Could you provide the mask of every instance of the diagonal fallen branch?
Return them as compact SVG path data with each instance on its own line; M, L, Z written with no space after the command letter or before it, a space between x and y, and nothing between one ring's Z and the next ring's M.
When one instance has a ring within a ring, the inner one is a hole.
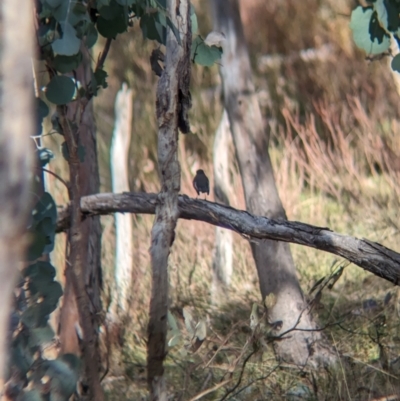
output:
M271 239L303 245L325 251L342 257L368 271L397 285L400 283L400 254L378 243L336 233L327 228L314 226L303 223L284 220L276 220L258 216L223 205L203 200L194 199L181 194L178 199L180 218L197 220L235 231L249 239ZM158 200L157 194L141 193L125 193L119 194L103 193L87 196L81 198L81 210L84 215L104 215L119 212L141 214L154 214ZM69 227L69 212L67 207L61 211L57 226L58 233Z

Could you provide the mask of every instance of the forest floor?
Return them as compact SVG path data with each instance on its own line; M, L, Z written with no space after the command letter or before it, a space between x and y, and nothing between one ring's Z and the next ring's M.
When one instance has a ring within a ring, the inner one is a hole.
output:
M353 47L349 28L350 2L308 0L303 2L286 1L296 17L293 21L279 1L261 2L262 12L251 13L253 1L247 1L243 17L249 41L256 85L267 129L271 131L270 150L278 188L288 219L329 228L339 233L367 238L400 252L400 134L399 95L385 60L371 63ZM170 258L170 312L180 331L180 341L171 340L165 365L170 400L375 400L399 392L400 366L400 292L397 287L333 255L298 245L290 245L304 294L312 305L313 314L340 358L337 368L315 371L279 364L270 345L254 349L251 340L250 317L254 303L262 310L257 276L248 241L234 233L234 268L231 286L222 293L219 305L211 303L212 264L215 228L200 222L179 220ZM134 92L134 108L130 171L131 191L158 192L156 156L156 124L154 112L156 80L147 62L153 45L144 45L137 26L130 35L114 43L108 60L109 86L96 101L95 107L98 129L98 140L102 190L110 192L109 152L113 122L113 99L122 82L127 82ZM109 371L103 382L108 401L145 400L147 396L146 379L146 338L150 293L150 238L153 216L132 216L134 223L135 262L130 315L121 340L122 347L113 347ZM193 108L191 114L192 134L180 137L180 159L182 171L181 193L196 197L191 181L196 170L202 167L213 182L212 153L213 139L221 114L218 67L207 69L193 66L192 83ZM114 217L102 217L103 239L104 300L107 304L113 278L114 254ZM238 169L231 145L231 206L244 209L244 198ZM183 316L206 326L206 338L199 348L194 347ZM203 0L195 2L201 26L206 33L211 24ZM303 58L300 51L311 47L325 50L314 58ZM66 176L62 166L56 159L54 166L58 174ZM56 247L64 253L61 236ZM276 58L266 58L262 54L278 54ZM61 194L56 203L64 203Z

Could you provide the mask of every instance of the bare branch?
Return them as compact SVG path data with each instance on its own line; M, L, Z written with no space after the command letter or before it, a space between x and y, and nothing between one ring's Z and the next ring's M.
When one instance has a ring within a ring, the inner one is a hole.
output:
M180 218L197 220L235 231L248 238L269 239L298 244L322 250L342 257L368 271L397 285L400 283L400 254L378 243L337 233L325 227L318 227L299 222L274 219L253 215L245 211L240 211L230 207L203 200L193 199L181 194L178 198L178 203ZM95 215L118 213L154 214L158 200L156 194L136 193L128 193L118 194L102 193L81 198L81 211L87 215ZM65 208L60 214L58 225L58 232L65 230L68 226L68 208Z

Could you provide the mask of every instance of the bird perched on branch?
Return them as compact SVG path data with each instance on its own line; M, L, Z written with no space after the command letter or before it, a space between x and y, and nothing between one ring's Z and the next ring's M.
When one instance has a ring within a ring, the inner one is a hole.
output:
M202 169L198 169L200 170L197 170L196 175L193 180L193 186L196 191L199 196L200 194L201 193L205 193L209 196L209 180Z

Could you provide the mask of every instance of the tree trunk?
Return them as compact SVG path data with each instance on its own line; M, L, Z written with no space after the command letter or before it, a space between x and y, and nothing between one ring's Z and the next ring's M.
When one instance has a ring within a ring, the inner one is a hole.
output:
M226 38L220 72L222 76L225 106L227 110L244 189L247 210L254 214L286 219L286 215L278 195L268 150L268 135L265 131L260 109L252 80L252 74L248 52L241 22L237 0L212 0L215 30L225 33ZM268 240L260 242L250 242L257 269L262 297L268 309L268 319L275 329L275 336L292 328L311 330L316 327L309 314L297 277L289 245L281 242ZM275 342L274 347L278 359L300 365L308 363L317 364L321 361L327 363L331 361L331 354L323 351L319 352L316 345L321 336L319 332L307 331L294 331L283 340Z
M115 214L115 221L116 238L115 261L115 280L110 309L111 317L114 322L120 320L118 314L126 315L129 309L129 302L131 294L132 267L133 265L133 245L132 238L133 228L131 215ZM127 192L129 188L128 159L132 125L132 90L128 89L127 85L124 83L121 90L118 92L115 103L115 124L111 149L111 159L112 189L114 193Z
M24 259L26 240L23 236L27 229L29 211L31 210L30 175L33 159L30 135L35 135L35 120L33 112L33 90L32 75L33 39L34 35L33 24L33 10L29 1L22 8L13 0L3 0L1 7L0 21L1 25L1 43L0 112L1 116L0 149L0 300L0 388L2 388L7 361L6 342L12 302L12 295L20 262Z
M217 130L214 142L213 156L214 176L214 193L216 202L229 206L230 179L229 172L229 145L231 142L231 136L228 116L226 110L224 110L220 124ZM233 270L233 251L232 247L233 243L233 236L231 231L216 226L215 237L215 246L212 265L213 275L212 292L212 300L215 304L220 301L225 288L229 286Z
M99 216L82 219L80 208L80 197L99 192L99 174L97 156L96 131L93 113L93 101L81 98L65 106L59 107L60 120L67 145L69 157L68 161L70 172L71 227L68 237L69 251L67 256L66 275L66 285L62 308L60 314L60 326L59 330L61 347L61 353L78 353L82 350L85 368L85 380L87 380L90 399L101 401L104 397L99 378L100 370L100 359L98 347L98 335L102 309L101 298L102 277L101 272L101 229ZM76 71L76 78L84 87L88 87L91 79L89 54L85 54L83 61ZM84 150L84 158L82 159L82 146ZM69 124L71 120L75 125Z
M181 130L188 128L187 116L184 109L189 99L191 34L190 13L190 5L188 0L170 0L167 7L169 16L175 27L179 27L180 45L171 29L168 29L167 39L165 68L158 83L156 108L158 125L158 167L161 180L161 190L158 196L158 202L155 219L152 230L151 239L152 288L148 329L147 364L148 382L152 400L167 400L166 386L163 363L166 353L167 316L168 310L168 260L170 249L174 241L176 224L179 216L178 201L178 196L180 189L180 166L178 158L178 124Z

